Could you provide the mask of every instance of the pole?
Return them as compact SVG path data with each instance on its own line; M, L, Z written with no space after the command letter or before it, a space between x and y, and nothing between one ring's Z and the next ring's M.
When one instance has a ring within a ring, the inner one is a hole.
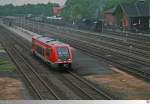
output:
M33 18L33 26L32 24L33 27L32 28L34 33L34 16Z

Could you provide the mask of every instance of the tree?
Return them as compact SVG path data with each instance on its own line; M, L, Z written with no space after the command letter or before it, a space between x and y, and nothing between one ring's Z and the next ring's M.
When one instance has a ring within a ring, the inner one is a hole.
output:
M16 15L20 15L24 14L24 15L28 14L39 15L44 14L42 15L47 15L51 16L52 14L52 7L55 6L60 6L57 4L53 3L50 3L46 4L35 4L37 5L33 4L28 4L20 6L15 6L11 4L6 5L2 6L0 6L0 15L3 16L8 16L12 15L10 16Z
M65 8L62 14L61 15L67 20L78 20L83 18L87 18L96 17L97 15L97 11L101 12L108 9L116 7L119 3L134 3L138 0L67 0L66 5L65 3ZM146 0L146 1L150 1L150 0Z
M75 19L76 20L83 18L85 18L92 17L96 15L96 11L98 7L102 5L103 4L101 4L98 2L102 0L94 0L94 3L93 0L68 0L66 4L65 3L65 8L62 14L60 14L64 17L66 18L64 19L73 20Z

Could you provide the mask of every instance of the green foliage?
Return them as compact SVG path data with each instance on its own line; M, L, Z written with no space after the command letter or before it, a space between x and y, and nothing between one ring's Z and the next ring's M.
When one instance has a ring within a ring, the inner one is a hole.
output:
M50 15L48 16L52 15L52 7L54 6L58 6L58 4L55 4L49 3L47 4L39 4L33 5L35 4L30 4L19 6L15 6L11 4L6 5L2 6L0 6L0 15L2 16L6 16L11 15L11 16L15 15L30 14L39 15L41 14L46 15Z
M84 17L86 18L87 17L95 17L96 13L97 8L98 9L100 8L98 8L101 2L100 1L102 0L93 0L95 1L91 0L68 0L66 3L65 8L62 14L61 15L67 19L72 20L76 20L80 19Z
M8 61L4 60L0 60L0 65L7 64L8 64Z
M0 59L0 72L3 71L5 71L12 72L16 70L14 65L12 65L9 61L2 59Z
M7 65L0 65L0 72L14 72L16 70L15 66L9 64Z
M105 10L116 7L119 3L134 3L138 0L67 0L64 11L63 12L61 15L64 17L66 18L64 19L70 20L74 20L74 21L79 19L84 18L96 17L97 16L97 12L98 10L99 14L103 12ZM150 0L144 0L146 1L150 1Z

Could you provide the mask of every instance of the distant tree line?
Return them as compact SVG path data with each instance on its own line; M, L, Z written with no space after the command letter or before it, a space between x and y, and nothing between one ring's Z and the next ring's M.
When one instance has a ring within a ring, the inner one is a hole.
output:
M22 15L30 14L37 15L42 15L40 14L45 15L51 16L52 14L52 7L56 6L60 6L57 4L53 3L49 3L47 4L28 4L20 6L15 6L11 4L0 6L0 15L3 16L7 16Z

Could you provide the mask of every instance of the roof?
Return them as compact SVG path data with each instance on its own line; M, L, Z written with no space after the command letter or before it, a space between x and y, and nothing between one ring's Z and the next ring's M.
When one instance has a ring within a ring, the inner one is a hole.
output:
M150 16L149 9L150 11L150 2L146 3L139 3L138 2L137 7L139 11L141 16Z
M53 15L57 16L58 15L63 11L64 7L53 7Z
M129 17L141 17L142 15L142 17L146 16L150 16L150 2L139 1L134 4L122 4L118 5L114 12L116 12L116 11L120 6L121 8L125 14Z
M137 10L136 6L131 5L127 4L129 5L125 4L122 4L121 7L124 13L130 17L134 17L139 16L139 14Z
M109 9L103 12L106 13L108 14L109 12L109 14L114 12L115 8L110 8L112 9Z
M60 46L64 45L62 46L68 46L68 44L63 43L59 41L58 41L55 39L48 37L40 35L35 35L34 38L48 45L60 45L58 46L62 45Z

